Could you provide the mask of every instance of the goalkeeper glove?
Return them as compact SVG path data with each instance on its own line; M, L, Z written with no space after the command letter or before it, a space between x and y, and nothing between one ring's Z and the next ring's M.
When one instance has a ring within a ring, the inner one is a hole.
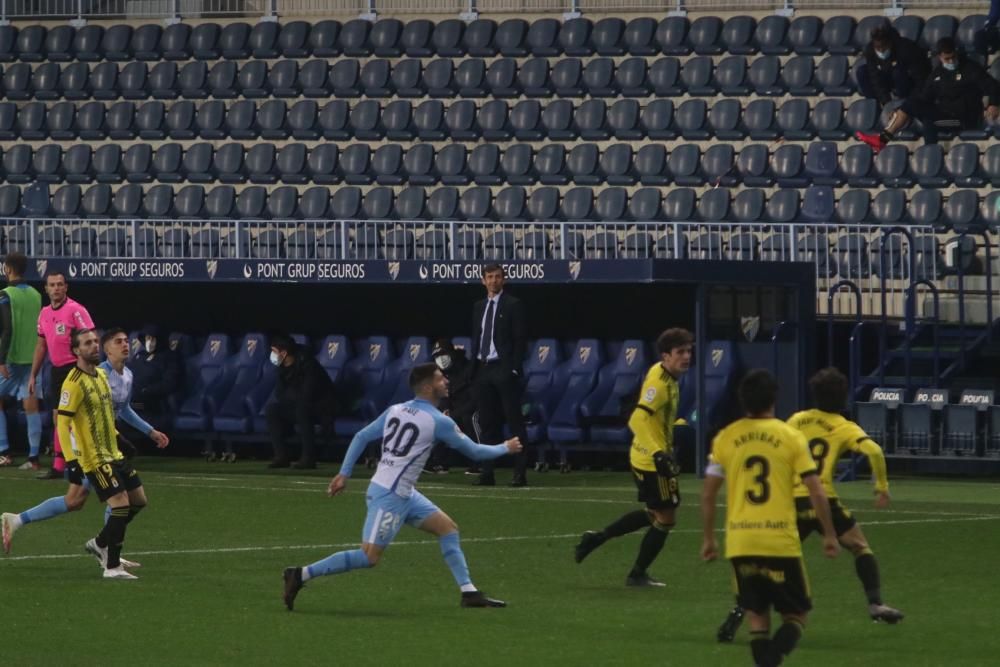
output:
M680 467L669 453L659 451L653 454L654 465L658 474L663 477L668 478L677 477L680 473Z

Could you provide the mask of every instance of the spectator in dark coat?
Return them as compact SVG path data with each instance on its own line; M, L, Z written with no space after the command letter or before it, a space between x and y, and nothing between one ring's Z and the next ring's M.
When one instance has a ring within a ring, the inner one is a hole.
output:
M904 99L920 88L931 72L931 64L927 52L911 40L901 36L890 24L886 23L873 31L871 40L863 51L864 61L857 68L855 74L860 93L865 97L875 99L883 106L889 103L893 98Z
M326 372L307 351L299 347L291 337L284 334L276 334L270 340L270 361L278 367L275 400L266 409L266 416L274 453L270 468L284 468L290 465L284 445L284 437L289 426L293 426L302 444L301 458L290 466L302 470L316 468L316 453L314 425L318 423L328 426L332 422L335 403L334 385Z
M167 411L167 399L179 388L181 377L181 362L176 353L170 349L167 338L155 325L142 329L140 350L129 361L127 365L133 375L133 403L145 413L162 414Z

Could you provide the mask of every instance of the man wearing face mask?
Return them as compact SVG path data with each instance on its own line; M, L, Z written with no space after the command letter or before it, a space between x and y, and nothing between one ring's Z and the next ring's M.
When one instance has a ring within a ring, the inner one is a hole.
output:
M939 39L935 49L938 61L925 83L914 94L907 98L893 116L885 130L880 133L856 133L856 138L872 147L876 154L892 140L896 132L902 128L914 117L922 122L925 143L932 144L937 142L939 128L948 128L957 131L981 128L985 121L992 123L1000 116L1000 84L982 65L958 52L955 42L951 37ZM984 111L982 100L984 96L989 98L988 105Z
M463 351L457 349L448 338L436 339L432 353L433 361L449 381L449 396L445 398L439 406L442 412L453 419L464 433L474 440L478 440L479 435L474 425L473 416L475 409L475 403L469 375L469 363ZM438 445L432 452L427 467L434 472L447 472L447 451Z
M165 401L178 387L180 376L180 365L176 354L169 348L169 344L156 326L149 326L142 330L142 347L127 364L133 374L134 401L145 413L162 414L165 410Z
M274 401L266 408L266 417L274 453L274 457L268 468L283 468L312 469L316 467L316 458L314 424L333 418L335 396L333 383L327 373L312 356L298 346L294 339L285 334L276 334L270 338L270 362L278 367ZM293 426L302 443L301 459L290 464L284 445L284 437L289 426Z
M883 106L889 103L893 98L903 99L922 86L931 71L930 61L926 52L913 41L903 37L887 22L874 30L870 41L864 50L864 61L857 68L855 74L860 93L865 97L875 99Z

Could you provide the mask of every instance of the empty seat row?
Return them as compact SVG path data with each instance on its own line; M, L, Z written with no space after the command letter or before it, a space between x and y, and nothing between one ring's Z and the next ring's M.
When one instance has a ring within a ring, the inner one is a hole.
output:
M401 21L397 19L304 22L260 22L253 26L243 22L160 25L87 25L78 29L68 26L0 26L0 61L98 61L219 59L330 57L347 56L473 57L584 56L723 54L857 54L865 47L874 28L887 19L880 15L858 19L842 14L825 20L816 16L784 17L771 15L758 21L746 15L724 19L705 15L692 21L685 17L623 19L612 17L593 22L587 18L575 18L562 22L553 18L526 19L514 18L498 22L483 18L467 24L459 19ZM943 36L955 36L963 46L972 47L974 34L986 20L981 14L961 18L943 14L928 19L906 15L892 22L900 33L929 49Z
M699 195L692 188L673 188L664 194L660 187L643 187L630 194L625 188L613 187L596 190L582 185L563 191L552 185L529 190L517 185L495 190L485 185L462 190L449 186L427 189L422 186L408 186L397 191L386 185L363 191L357 186L328 187L315 185L300 193L296 186L280 186L268 192L266 186L252 185L238 191L231 185L218 185L208 191L201 184L188 184L175 191L171 184L150 185L126 184L113 191L109 183L91 185L85 192L78 184L65 185L56 190L47 206L22 207L18 186L2 186L0 217L29 215L71 218L81 217L225 219L336 219L533 222L590 222L599 223L656 222L751 223L767 224L814 223L900 225L915 225L961 231L1000 228L999 192L981 198L975 190L958 190L946 197L938 190L921 190L908 199L905 190L883 190L874 196L867 190L848 190L838 198L832 188L817 185L804 190L780 189L769 196L761 189L712 188Z
M491 100L478 105L474 100L457 100L446 106L441 100L426 100L415 107L409 100L395 100L384 106L373 99L351 104L345 100L331 100L321 107L316 100L299 100L290 109L285 100L240 100L228 104L216 99L198 105L185 99L167 105L159 100L142 103L118 102L107 108L101 102L87 102L78 108L71 102L60 102L48 108L43 102L30 102L18 108L13 102L0 102L0 140L134 139L266 139L394 141L479 141L571 141L579 138L590 141L651 139L704 141L714 138L726 141L755 140L845 140L858 131L871 132L878 121L878 105L873 99L858 99L846 107L839 98L822 99L812 109L807 98L786 99L779 107L772 99L755 99L744 107L738 99L722 98L709 107L704 99L689 99L677 106L670 99L657 99L642 105L636 100L622 99L609 106L602 98L575 103L569 100L523 100L512 105L504 100ZM986 139L993 130L989 128L960 133L964 139Z
M449 144L438 149L429 143L380 145L324 143L310 148L304 144L230 143L215 147L203 141L186 147L168 142L154 149L146 142L123 149L118 143L94 147L89 143L77 143L65 149L59 144L46 144L37 148L21 143L0 152L0 182L27 183L37 180L50 183L189 182L322 184L383 185L505 185L602 185L697 186L804 187L815 185L862 188L958 187L977 188L1000 185L1000 145L992 146L981 154L977 143L954 144L947 152L938 144L920 146L910 153L904 144L892 144L875 156L867 144L851 144L839 156L836 143L817 141L807 145L785 144L774 149L763 143L745 145L737 152L733 144L719 143L704 150L691 142L668 147L654 142L635 149L631 143L610 144L602 150L594 143L565 144L552 142L536 150L531 144L512 144L503 149L495 144Z
M181 66L171 60L150 65L138 60L121 66L111 61L98 64L45 62L33 68L29 63L14 63L3 69L2 92L10 100L163 99L197 99L331 97L407 98L498 97L613 97L749 95L852 95L856 89L847 56L832 55L816 64L812 56L795 56L782 65L777 56L762 56L748 63L744 56L727 56L716 65L710 56L696 56L682 63L677 57L662 57L649 63L642 57L631 57L617 64L610 58L597 58L585 63L578 58L532 58L520 64L508 57L488 63L478 57L457 62L449 58L431 60L425 65L420 59L407 59L392 63L386 59L373 59L362 64L358 59L339 59L331 65L327 59L281 60L274 63L221 61L210 67L203 61L193 61Z

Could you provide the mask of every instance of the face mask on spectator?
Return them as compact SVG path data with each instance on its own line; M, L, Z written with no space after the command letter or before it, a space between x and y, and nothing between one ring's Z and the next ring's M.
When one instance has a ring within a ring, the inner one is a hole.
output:
M954 71L957 69L958 63L956 62L943 62L942 64L945 69L949 71Z
M281 361L277 352L271 351L269 359L272 364L276 366L280 365Z
M876 50L875 52L878 58L882 60L888 60L892 54L890 50L881 51L883 50Z
M147 339L144 345L145 349L148 354L153 354L156 349L156 339Z
M445 371L451 366L452 362L451 356L446 354L442 354L435 357L434 358L435 363L441 371Z

